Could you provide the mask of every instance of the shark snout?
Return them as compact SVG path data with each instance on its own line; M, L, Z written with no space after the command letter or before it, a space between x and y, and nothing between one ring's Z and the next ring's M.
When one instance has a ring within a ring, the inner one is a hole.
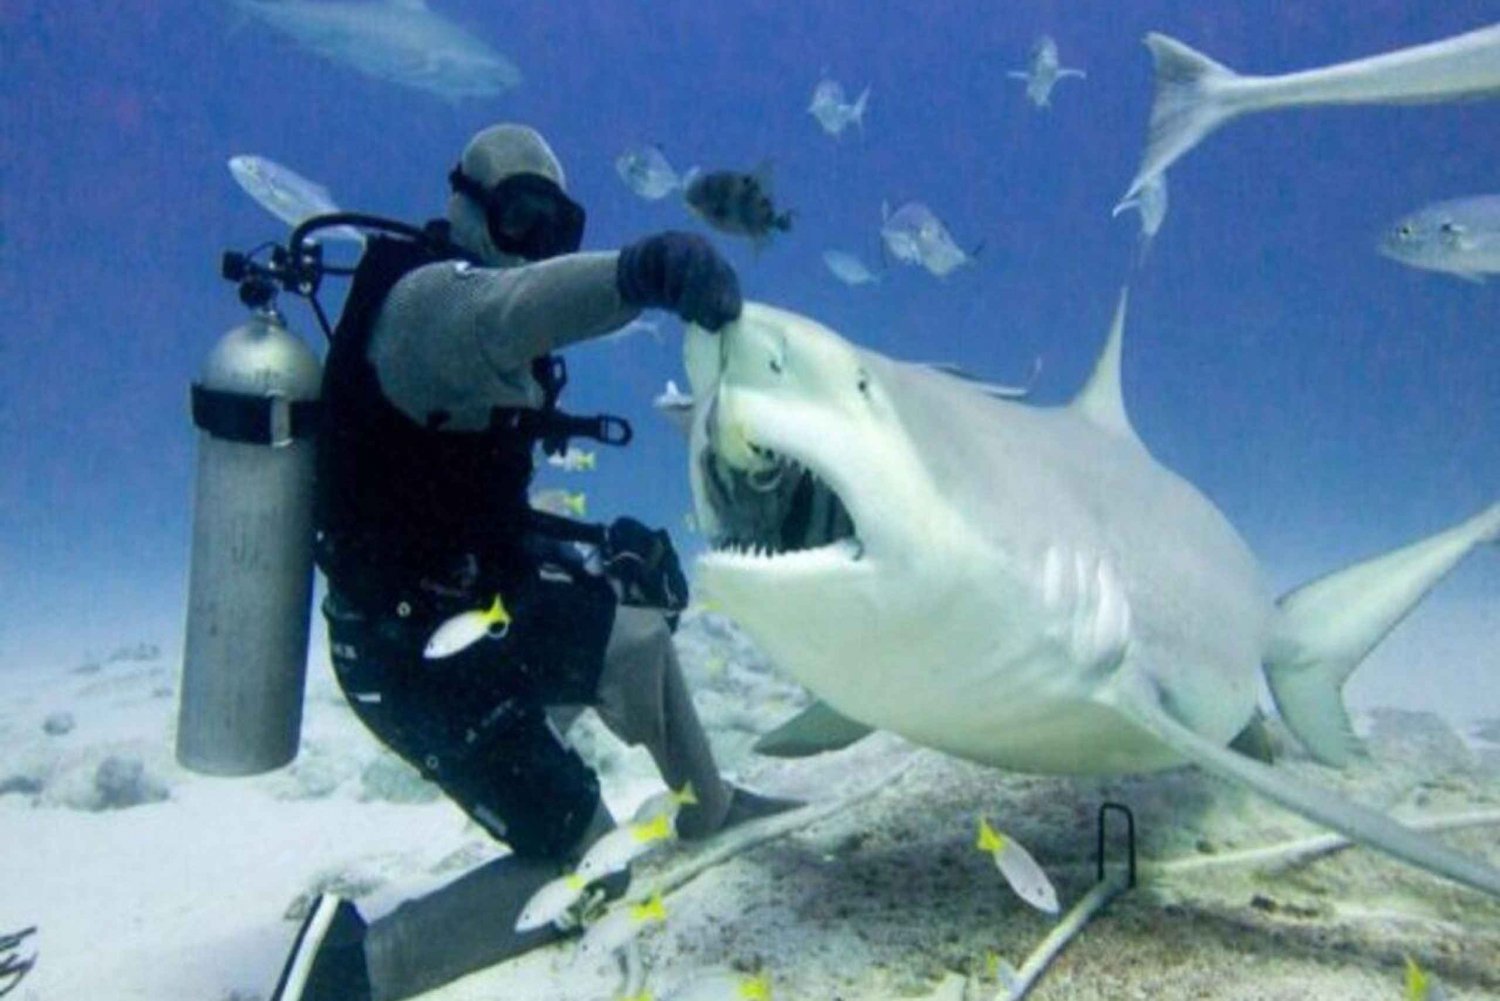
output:
M783 384L788 373L788 342L785 332L780 327L755 313L751 313L723 331L721 383L733 387L774 389Z

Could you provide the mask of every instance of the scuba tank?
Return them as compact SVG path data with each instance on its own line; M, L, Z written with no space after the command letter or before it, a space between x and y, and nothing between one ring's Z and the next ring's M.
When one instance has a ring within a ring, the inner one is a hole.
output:
M294 230L286 248L272 245L268 264L255 260L261 250L223 255L222 276L238 285L241 300L252 312L246 322L227 333L212 350L192 391L192 417L199 430L188 591L186 637L176 743L177 760L186 768L210 775L243 776L275 769L291 762L298 750L306 670L313 580L313 518L316 429L322 368L314 352L284 325L273 304L278 287L310 300L326 333L330 329L315 296L323 274L350 274L352 269L324 266L320 246L306 239L313 230L353 221L406 230L404 225L343 213L308 220Z
M221 275L237 285L251 318L220 339L192 390L192 412L199 434L185 650L176 747L178 762L194 771L226 777L256 774L287 765L297 754L305 688L314 563L314 529L321 367L312 350L286 328L273 303L279 289L307 299L330 343L335 334L316 296L325 275L353 276L358 269L324 264L321 246L308 238L315 230L346 225L392 233L430 248L451 247L446 223L435 221L423 227L356 213L333 213L308 219L294 229L285 247L269 243L246 253L224 253ZM632 435L628 422L609 416L575 417L555 410L555 399L566 379L559 358L534 362L549 398L541 413L530 410L516 416L516 431L535 439L546 451L560 453L571 436L586 436L610 444L626 444ZM554 539L597 542L602 529L529 513L531 528Z
M322 371L316 357L267 304L222 338L209 355L199 381L193 385L193 421L199 428L184 662L177 735L177 759L187 768L212 775L247 775L271 770L292 761L297 751L306 667L313 577L312 528L316 404Z

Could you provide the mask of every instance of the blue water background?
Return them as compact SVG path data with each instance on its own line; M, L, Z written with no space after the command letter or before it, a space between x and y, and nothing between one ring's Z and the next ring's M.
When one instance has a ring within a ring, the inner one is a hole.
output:
M1039 401L1063 402L1089 372L1122 282L1134 290L1125 361L1126 400L1145 442L1223 508L1283 587L1447 525L1500 496L1500 281L1481 286L1403 268L1373 253L1378 230L1402 212L1438 199L1499 190L1500 102L1410 108L1317 109L1232 122L1172 169L1171 213L1144 270L1132 274L1136 220L1108 215L1138 165L1152 88L1144 32L1164 30L1242 71L1282 72L1371 54L1500 21L1500 2L911 2L433 2L518 63L526 81L514 94L453 105L313 56L220 3L0 0L0 665L50 670L137 639L180 650L194 450L186 390L211 346L244 312L217 273L219 254L286 233L233 183L224 162L238 152L266 155L328 185L343 206L417 220L442 211L446 173L470 133L496 120L529 121L549 135L590 218L586 247L609 248L664 227L698 227L677 202L641 202L616 177L612 160L627 145L656 141L676 165L749 168L772 162L777 200L798 211L796 227L759 254L725 239L747 295L809 313L860 343L903 358L955 361L998 380L1021 380L1040 356ZM675 324L667 337L590 345L570 352L572 409L626 414L640 433L628 454L601 453L598 471L570 478L544 467L543 483L584 489L595 517L630 512L673 528L685 551L697 544L681 523L689 505L682 443L648 405L668 377L683 383ZM847 289L823 269L820 251L837 246L876 260L881 201L926 200L965 246L984 243L978 263L943 280L898 267L879 286ZM1492 550L1468 561L1421 614L1462 606L1477 629L1454 649L1493 684L1473 696L1499 714L1500 560ZM1045 31L1088 79L1059 83L1050 111L1037 112L1006 75ZM865 131L830 139L804 110L824 68L851 91L873 87ZM310 342L322 340L308 311L289 302L289 320Z

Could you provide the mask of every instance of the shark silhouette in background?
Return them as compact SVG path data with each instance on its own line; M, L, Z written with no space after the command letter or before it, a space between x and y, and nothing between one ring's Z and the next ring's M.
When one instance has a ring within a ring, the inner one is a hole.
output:
M423 0L230 0L234 8L280 32L308 51L352 68L371 77L428 92L455 103L463 99L498 96L518 87L522 74L511 61L460 26L433 12Z

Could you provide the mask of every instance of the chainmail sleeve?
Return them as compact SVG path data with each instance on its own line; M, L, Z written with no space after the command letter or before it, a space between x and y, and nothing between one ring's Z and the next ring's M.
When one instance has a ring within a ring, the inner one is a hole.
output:
M384 392L406 415L424 423L439 414L452 429L475 429L485 427L492 407L538 406L542 395L530 373L531 359L570 344L600 336L628 323L639 311L622 303L615 285L616 252L597 252L571 255L516 268L498 269L451 262L429 264L403 277L391 291L376 320L369 351Z

